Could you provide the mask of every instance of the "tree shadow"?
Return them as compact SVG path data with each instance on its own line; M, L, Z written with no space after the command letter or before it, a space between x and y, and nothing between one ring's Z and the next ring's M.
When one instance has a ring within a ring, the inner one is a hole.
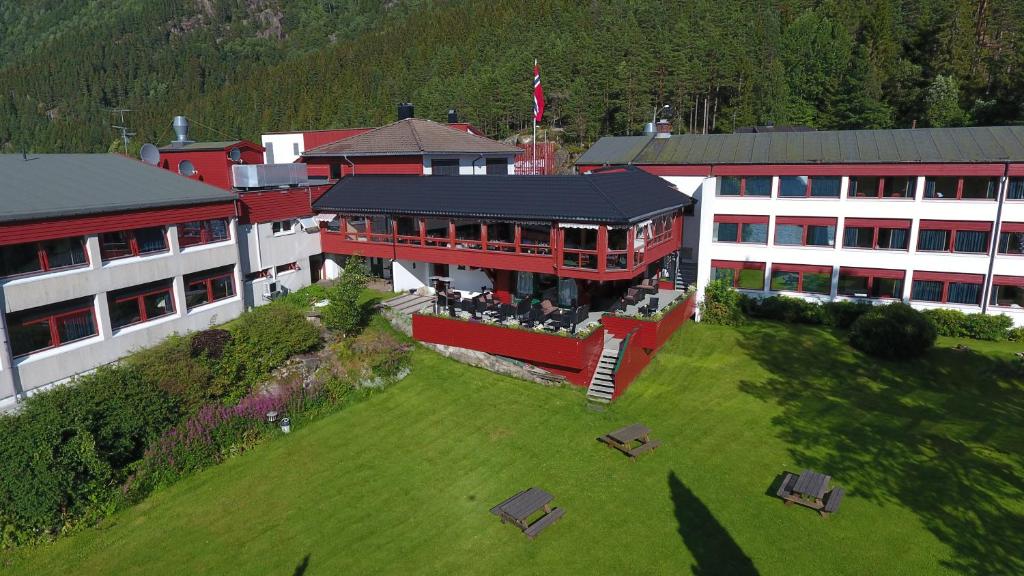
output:
M860 354L826 330L761 322L744 327L740 346L770 374L762 382L742 381L739 389L762 400L777 403L783 410L772 422L798 465L828 474L851 495L881 503L898 503L917 514L925 526L952 550L952 558L943 564L965 574L1024 574L1024 516L1018 512L1024 494L1024 379L1010 358L1003 359L974 352L936 348L923 358L904 363L877 360Z
M698 576L726 575L733 576L756 576L758 572L750 559L735 542L724 527L718 522L704 503L687 487L683 484L673 470L668 476L668 483L679 527L679 532L685 544L697 562L691 569Z
M293 576L303 576L308 568L311 554L306 554L302 561L297 565L293 572Z

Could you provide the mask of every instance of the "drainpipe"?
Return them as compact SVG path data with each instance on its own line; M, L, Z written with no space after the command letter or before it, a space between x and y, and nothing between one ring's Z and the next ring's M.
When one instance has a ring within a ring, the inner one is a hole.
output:
M342 155L342 157L343 161L349 164L351 168L351 172L354 177L356 174L356 169L354 163L350 161L347 155Z
M996 217L993 228L989 259L988 270L985 283L983 289L982 313L987 313L991 296L994 267L994 263L998 248L1004 202L1008 191L1009 173L1009 162L1004 165L1004 172L1000 182L997 199L998 200Z

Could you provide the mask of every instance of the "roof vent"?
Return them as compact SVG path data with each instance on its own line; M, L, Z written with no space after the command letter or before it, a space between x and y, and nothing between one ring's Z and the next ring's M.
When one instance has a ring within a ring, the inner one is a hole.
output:
M667 120L663 119L658 121L655 127L656 131L655 138L670 138L672 129L671 123Z
M173 146L181 146L194 142L188 139L189 122L185 116L179 116L174 117L172 125L177 138L172 143Z
M455 109L449 109L448 112L448 124L454 124L459 122L457 110Z
M412 118L414 117L414 107L412 103L405 102L398 105L398 119L401 120Z
M656 132L655 124L652 122L647 122L644 127L643 134L646 136L653 136Z

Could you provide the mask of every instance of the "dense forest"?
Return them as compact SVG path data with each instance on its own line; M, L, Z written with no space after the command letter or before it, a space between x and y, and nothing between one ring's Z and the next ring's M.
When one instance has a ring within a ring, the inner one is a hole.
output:
M1005 124L1024 121L1024 0L536 0L377 0L6 0L0 4L0 151L95 151L115 148L120 117L111 109L126 108L135 147L144 141L167 142L173 114L189 115L198 138L257 137L263 131L371 125L393 120L397 101L414 101L419 116L441 119L451 107L495 137L504 137L530 125L532 59L539 58L548 105L543 124L563 129L566 142L585 146L604 134L637 134L659 104L672 104L676 130L722 132L753 124L806 124L820 129Z

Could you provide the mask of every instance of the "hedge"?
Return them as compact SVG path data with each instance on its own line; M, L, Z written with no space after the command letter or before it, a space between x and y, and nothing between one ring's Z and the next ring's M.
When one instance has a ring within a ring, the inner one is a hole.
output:
M933 346L936 339L936 331L934 327L922 313L903 303L895 303L877 307L859 317L853 324L850 331L850 343L856 348L870 355L892 359L907 359L920 356Z
M982 340L1005 340L1009 338L1013 323L1012 319L1005 314L993 315L978 313L967 314L959 310L947 309L929 309L923 313L936 329L939 335L953 337L964 337Z

